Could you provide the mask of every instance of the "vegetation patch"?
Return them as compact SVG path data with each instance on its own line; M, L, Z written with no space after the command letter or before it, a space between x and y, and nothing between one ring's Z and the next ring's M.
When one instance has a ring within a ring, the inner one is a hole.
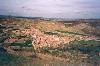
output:
M53 35L60 35L58 33L52 32L44 32L44 34Z
M15 55L4 54L0 54L0 64L8 64L14 62L12 63L19 62L17 63L22 62L26 59L22 57L13 56Z
M12 34L8 36L11 38L26 38L28 36L24 35L22 35Z
M87 55L91 57L93 57L93 59L95 59L99 56L97 56L100 52L100 41L92 40L85 40L75 41L77 40L70 42L70 43L69 47L66 43L64 46L65 47L62 47L54 49L49 47L45 47L41 49L43 53L52 54L50 55L61 57L68 58L68 57L72 59L73 58L75 58L78 59L76 58L80 59L78 57L82 58L80 57L86 57Z
M32 41L30 40L28 41L27 41L24 43L18 43L14 42L9 45L11 46L15 46L26 47L32 47Z
M57 49L53 49L48 47L44 47L43 49L42 47L42 53L45 53L50 54L54 56L63 57L65 56L63 51L61 51Z
M71 49L78 50L84 53L88 53L92 52L97 53L95 52L99 53L100 51L100 41L92 40L85 41L87 40L82 40L80 41L75 41L71 42Z
M63 31L57 30L56 31L67 34L71 34L78 35L87 36L87 35L74 32Z
M63 51L64 50L59 50L59 48L54 49L47 47L46 47L42 49L42 53L47 54L58 57L67 59L68 62L73 62L71 63L78 61L80 62L84 60L85 59L88 59L88 55L86 54L80 53L74 50L70 50L69 52L69 50ZM84 58L83 59L83 57L84 57ZM87 61L88 60L86 60L86 61Z

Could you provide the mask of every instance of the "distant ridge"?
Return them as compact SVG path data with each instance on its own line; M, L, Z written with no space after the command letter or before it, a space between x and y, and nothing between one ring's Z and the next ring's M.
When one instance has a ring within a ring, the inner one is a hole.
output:
M6 15L0 15L0 19L4 19L15 18L19 18L32 19L36 19L49 20L59 21L63 22L61 21L65 22L69 22L67 21L72 22L100 22L100 19L93 19L95 18L91 19L93 18L89 19L71 19L67 18L69 19L65 18L51 18L39 17L32 17L28 16L30 17L22 16L18 16Z
M17 16L5 15L0 15L0 19L4 19L11 18L22 18L33 19L40 19L42 17L27 17L21 16Z

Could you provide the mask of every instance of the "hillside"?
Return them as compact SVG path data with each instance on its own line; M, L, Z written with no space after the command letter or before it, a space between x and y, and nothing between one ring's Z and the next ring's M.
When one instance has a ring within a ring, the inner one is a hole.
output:
M68 24L70 23L65 24L64 22L51 21L41 20L36 20L24 19L26 20L20 19L8 19L4 20L1 20L0 25L0 42L2 46L7 52L8 54L12 54L12 55L24 57L33 56L39 56L41 58L45 59L46 55L51 55L48 57L52 57L51 59L55 58L56 59L62 59L67 62L83 62L81 61L86 60L86 62L88 58L91 59L90 57L92 57L93 60L95 58L93 57L98 57L99 53L100 53L99 49L100 47L100 43L99 36L97 36L97 32L96 31L100 32L96 27L87 22L78 22L77 24L72 23ZM95 32L96 34L93 33ZM93 50L94 49L96 50ZM93 54L95 55L92 55Z

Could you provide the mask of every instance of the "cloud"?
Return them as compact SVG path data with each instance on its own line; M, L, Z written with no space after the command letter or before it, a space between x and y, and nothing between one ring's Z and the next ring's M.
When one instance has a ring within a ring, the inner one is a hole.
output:
M99 6L100 8L100 3L99 5L100 1L98 0L27 0L29 1L25 0L19 0L21 1L15 0L8 0L10 1L6 0L0 0L0 8L1 8L0 10L4 11L5 14L5 11L7 15L8 12L6 11L12 11L12 13L16 15L27 16L37 16L52 17L60 17L69 18L67 17L71 18L75 18L77 15L77 18L83 18L90 17L88 18L95 17L93 18L100 18L100 16L99 17L97 16L100 15L100 9ZM2 13L1 11L0 14Z

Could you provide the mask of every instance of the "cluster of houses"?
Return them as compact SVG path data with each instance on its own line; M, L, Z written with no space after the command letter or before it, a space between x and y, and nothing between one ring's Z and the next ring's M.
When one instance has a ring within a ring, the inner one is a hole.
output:
M44 34L46 33L42 32L38 29L34 28L34 25L32 24L27 25L29 24L25 25L29 27L27 28L23 28L25 29L20 30L20 28L15 30L13 30L10 32L11 34L20 35L24 35L30 37L32 37L32 43L33 47L37 48L35 49L39 48L48 47L56 48L62 46L60 45L68 44L72 41L79 40L94 40L98 39L94 36L89 36L75 35L66 35L62 36L54 35ZM29 40L27 37L23 37L19 39L17 38L9 38L6 40L4 41L9 43L16 42L23 42ZM56 25L58 25L59 28L61 26L59 25L60 23ZM18 22L15 23L18 25L20 24L17 24ZM62 28L63 28L62 24L61 23ZM43 23L43 24L47 25L44 23ZM83 27L85 26L83 25L82 25ZM54 25L56 24L51 24Z
M45 47L49 47L56 48L61 46L65 44L69 44L71 41L80 40L96 40L96 37L94 36L88 36L74 35L63 36L53 35L45 34L37 29L31 27L30 29L26 29L22 31L20 30L15 30L11 32L14 34L27 35L28 36L29 34L31 38L32 36L32 44L35 49L37 49ZM20 41L24 41L27 39L25 38L18 39L16 38L17 39L13 38L15 39L10 38L10 39L7 40L11 42L12 41L18 41L16 42Z

